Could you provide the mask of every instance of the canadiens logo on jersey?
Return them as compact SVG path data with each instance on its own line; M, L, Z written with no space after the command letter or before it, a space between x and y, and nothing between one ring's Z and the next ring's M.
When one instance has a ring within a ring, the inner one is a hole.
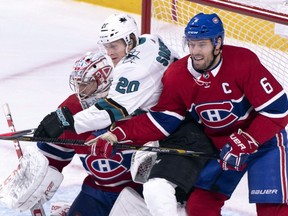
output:
M131 160L131 154L126 154L116 153L116 154L113 158L109 159L102 158L96 157L98 156L87 155L85 159L84 166L88 172L98 179L103 181L108 180L115 179L113 178L118 177L130 170L130 165L129 161Z
M210 103L198 105L195 106L195 110L198 114L204 124L211 128L220 128L225 127L231 124L237 120L239 118L232 112L233 110L233 104L229 101L223 101L225 102L217 103Z

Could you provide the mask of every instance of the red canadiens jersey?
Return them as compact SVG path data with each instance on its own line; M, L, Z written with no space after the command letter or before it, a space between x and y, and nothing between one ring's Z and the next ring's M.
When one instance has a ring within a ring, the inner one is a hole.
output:
M187 56L177 61L170 66L165 73L162 79L163 85L163 91L156 106L153 107L151 112L134 118L120 126L126 134L126 138L134 141L145 142L149 140L157 140L169 135L176 129L184 118L186 113L190 113L195 120L204 126L205 133L210 137L217 148L221 149L226 142L229 135L234 132L237 132L239 128L247 132L261 144L271 139L274 135L282 130L287 124L287 109L288 105L287 100L287 96L282 87L265 67L261 63L256 55L248 49L231 46L224 46L222 53L222 60L216 68L203 74L198 73L193 69L191 58Z
M51 166L56 167L60 172L66 166L70 163L76 153L80 158L84 167L88 174L84 181L84 184L87 184L92 187L98 188L105 191L116 192L120 192L124 187L129 186L134 188L139 186L131 180L130 167L131 159L133 152L132 150L117 151L116 155L110 159L106 159L95 156L90 155L89 147L85 146L62 145L58 145L51 143L37 143L38 146L46 157L47 157ZM82 110L82 107L77 96L73 94L66 99L59 107L67 106L73 114L74 114ZM60 138L71 139L76 139L83 140L87 139L91 132L84 133L79 135L74 132L67 131L62 134Z

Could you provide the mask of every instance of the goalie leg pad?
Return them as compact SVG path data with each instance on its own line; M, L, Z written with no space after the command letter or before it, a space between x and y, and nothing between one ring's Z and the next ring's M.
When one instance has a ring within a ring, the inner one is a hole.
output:
M66 202L54 202L56 203L52 203L50 211L50 216L64 216L68 215L68 212L70 208L71 204Z
M63 176L59 171L54 169L50 167L49 166L46 174L43 180L39 186L35 190L27 200L20 206L17 208L21 211L24 211L29 209L33 206L38 202L40 201L41 205L48 201L53 197L63 180Z
M42 202L51 198L51 194L55 192L56 185L58 185L57 188L58 188L63 179L63 175L59 172L53 169L48 166L48 161L46 157L34 147L23 148L23 156L20 161L19 167L13 171L11 176L8 181L6 180L1 186L0 196L0 200L3 204L9 208L24 211L29 209L33 206L40 200Z
M129 187L127 187L122 190L113 206L113 207L110 212L109 216L132 216L130 215L137 216L151 216L151 215L144 201L144 200L136 191Z
M19 167L13 171L13 176L6 181L2 184L2 188L0 192L0 201L9 208L16 209L24 203L31 195L39 185L42 180L46 174L48 166L48 160L38 151L34 148L23 148L23 156L20 161Z

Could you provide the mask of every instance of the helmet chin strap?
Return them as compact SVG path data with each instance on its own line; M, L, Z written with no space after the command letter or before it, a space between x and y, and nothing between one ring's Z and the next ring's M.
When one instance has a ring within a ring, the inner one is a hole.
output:
M129 47L130 46L126 45L125 52L126 56L129 52Z
M220 62L221 62L220 60L219 63L218 63L212 68L211 68L212 66L215 62L217 57L221 54L221 50L217 53L219 54L214 55L215 47L213 50L213 59L209 65L204 69L203 70L199 70L195 69L194 64L193 58L192 61L192 65L195 71L197 71L197 72L202 74L207 71L210 70L210 71L217 67ZM222 56L220 59L221 60Z
M126 39L127 40L124 40L126 44L126 50L125 48L126 54L126 55L139 44L137 37L131 37L131 33ZM130 50L129 51L129 46L131 46Z
M125 37L124 41L126 45L126 50L125 48L126 56L128 54L128 50L129 46L132 42L132 40L129 34L127 37L126 35L126 39Z

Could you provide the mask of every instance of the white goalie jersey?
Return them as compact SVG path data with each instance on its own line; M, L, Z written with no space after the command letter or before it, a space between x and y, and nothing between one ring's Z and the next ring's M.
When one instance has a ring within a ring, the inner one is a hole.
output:
M161 79L165 71L170 64L179 58L178 54L166 45L164 41L157 35L142 35L139 40L139 45L130 51L117 65L114 69L113 76L113 81L107 98L99 100L96 105L74 115L75 124L74 122L75 129L78 134L93 130L97 130L105 128L115 121L122 119L129 115L133 114L136 110L140 109L145 111L155 105L160 95L162 88Z

